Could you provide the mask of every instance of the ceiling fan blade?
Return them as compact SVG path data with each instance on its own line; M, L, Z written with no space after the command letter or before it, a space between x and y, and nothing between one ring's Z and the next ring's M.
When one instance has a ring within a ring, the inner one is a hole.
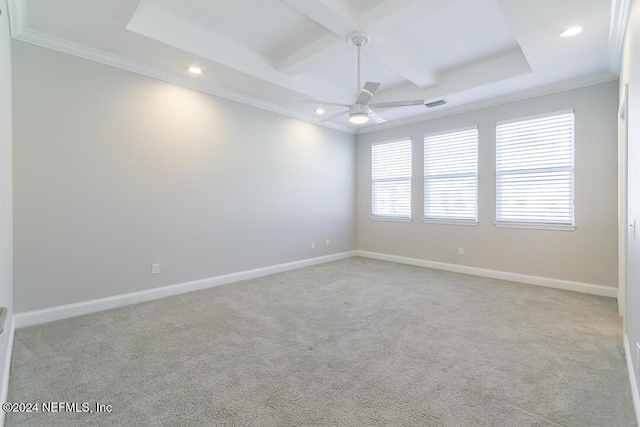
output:
M300 100L301 103L312 104L319 105L317 106L326 105L331 106L350 107L350 105L346 104L328 102L320 101Z
M338 113L325 118L323 118L320 120L318 121L322 122L325 122L330 121L336 118L345 114L345 111L342 111Z
M409 106L424 105L424 99L419 99L417 100L398 101L388 102L382 102L378 103L370 104L370 107L377 108L392 108L396 107Z
M381 84L377 82L366 82L359 95L355 103L358 104L367 104L371 99Z
M387 121L377 113L374 111L370 109L370 113L369 116L372 121L377 124L383 123Z

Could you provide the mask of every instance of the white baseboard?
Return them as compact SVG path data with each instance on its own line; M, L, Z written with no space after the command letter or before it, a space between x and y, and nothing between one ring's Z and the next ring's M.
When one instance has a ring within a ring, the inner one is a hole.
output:
M541 286L585 293L614 298L617 298L617 289L613 287L542 277L502 271L439 262L384 254L366 251L357 250L355 255L363 257L406 264L453 272L510 281Z
M250 270L202 279L168 286L92 300L60 306L20 313L14 316L15 328L21 328L101 311L162 298L231 283L269 275L355 256L356 251L349 251L340 253L297 261Z
M224 275L136 292L32 311L16 314L13 318L13 327L21 328L124 306L194 291L235 282L264 276L346 258L358 256L442 270L523 283L549 287L598 295L615 298L617 294L617 289L611 287L521 274L411 258L357 250L297 261Z
M625 333L624 340L624 346L630 384L634 405L637 425L640 426L640 394L637 383L634 368L632 360L631 348L628 339L628 337Z
M12 356L14 339L14 316L10 315L5 324L4 334L8 334L5 358L5 362L2 373L2 382L0 392L0 403L3 403L7 401L8 395L10 368ZM5 415L5 411L0 411L0 426L4 426Z

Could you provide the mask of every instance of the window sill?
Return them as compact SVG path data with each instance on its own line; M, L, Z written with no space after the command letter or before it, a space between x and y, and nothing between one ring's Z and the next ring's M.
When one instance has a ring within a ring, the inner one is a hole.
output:
M412 218L394 217L374 216L370 216L371 220L377 221L398 222L412 222Z
M478 226L479 222L477 221L469 220L437 219L422 218L424 223L433 224L449 225L464 226Z
M574 231L576 227L575 225L559 224L532 223L495 222L494 225L498 228L504 228L527 229L541 230L564 231Z

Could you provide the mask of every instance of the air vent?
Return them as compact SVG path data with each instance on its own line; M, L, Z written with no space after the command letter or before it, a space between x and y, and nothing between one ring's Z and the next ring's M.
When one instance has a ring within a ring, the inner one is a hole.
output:
M425 106L428 108L432 108L446 104L446 101L444 100L433 101L435 102L426 103Z

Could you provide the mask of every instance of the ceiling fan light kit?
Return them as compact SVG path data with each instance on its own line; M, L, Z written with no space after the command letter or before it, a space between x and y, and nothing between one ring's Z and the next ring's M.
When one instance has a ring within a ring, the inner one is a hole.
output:
M369 114L370 110L368 106L363 104L353 104L349 109L349 121L353 124L363 124L369 121Z

